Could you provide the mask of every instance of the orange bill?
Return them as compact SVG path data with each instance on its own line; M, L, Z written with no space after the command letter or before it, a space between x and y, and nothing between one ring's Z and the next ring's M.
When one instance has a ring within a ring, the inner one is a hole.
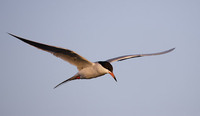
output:
M112 73L114 72L109 72L109 73L115 80L117 83L117 79L116 79L114 74Z

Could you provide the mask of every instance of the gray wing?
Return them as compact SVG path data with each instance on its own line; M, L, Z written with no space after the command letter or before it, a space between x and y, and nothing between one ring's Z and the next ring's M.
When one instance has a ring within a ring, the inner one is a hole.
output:
M110 62L120 61L132 58L140 57L144 56L148 56L159 55L167 53L172 51L176 48L173 48L162 52L147 54L142 54L128 55L122 56L110 59L107 60L107 62L109 62L112 63Z
M10 35L17 38L18 39L26 43L42 50L49 52L58 57L68 62L73 65L75 65L78 69L79 70L80 70L86 67L93 65L94 64L83 57L74 52L70 50L57 47L49 45L47 45L40 43L28 40L17 36L12 34L8 33Z

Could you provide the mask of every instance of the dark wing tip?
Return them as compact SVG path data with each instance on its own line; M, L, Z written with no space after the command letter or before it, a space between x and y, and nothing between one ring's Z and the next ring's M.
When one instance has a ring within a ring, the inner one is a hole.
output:
M166 51L160 53L163 54L168 53L174 50L175 48L176 47L172 48Z
M30 40L27 40L18 36L14 35L15 34L7 33L10 35L18 39L27 43L29 42L26 42Z
M175 48L175 47L169 50L168 51L170 52L174 50Z
M8 32L6 32L10 35L16 37L16 36Z
M37 48L41 49L45 51L53 53L51 52L61 52L65 53L67 51L61 48L56 47L49 45L44 44L37 42L26 39L15 35L10 33L7 33L10 35L24 42Z
M21 38L17 36L8 32L7 31L8 34L14 37L19 38Z

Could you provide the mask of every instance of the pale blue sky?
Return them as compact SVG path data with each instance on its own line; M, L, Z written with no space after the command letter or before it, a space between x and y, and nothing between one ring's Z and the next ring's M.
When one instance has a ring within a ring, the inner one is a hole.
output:
M30 1L26 0L1 0L0 5L0 12L1 16L0 21L0 51L1 55L0 66L0 97L0 115L5 116L106 116L200 116L200 65L199 61L200 57L199 47L200 41L200 0L89 0L34 0ZM72 81L63 85L56 89L52 88L62 81L74 75L77 71L75 67L57 58L50 54L37 49L26 44L8 35L7 32L9 32L28 39L73 50L89 60L94 61L104 60L121 55L158 52L176 47L174 51L164 55L139 58L113 63L115 76L118 80L117 84L109 74L96 79L88 80Z

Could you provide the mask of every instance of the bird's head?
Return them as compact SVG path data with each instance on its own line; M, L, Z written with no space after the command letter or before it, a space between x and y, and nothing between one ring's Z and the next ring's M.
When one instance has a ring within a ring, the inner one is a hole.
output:
M99 61L98 63L102 65L103 67L107 69L109 74L115 79L116 82L118 80L116 79L114 74L113 73L113 68L111 64L109 62L105 61Z

